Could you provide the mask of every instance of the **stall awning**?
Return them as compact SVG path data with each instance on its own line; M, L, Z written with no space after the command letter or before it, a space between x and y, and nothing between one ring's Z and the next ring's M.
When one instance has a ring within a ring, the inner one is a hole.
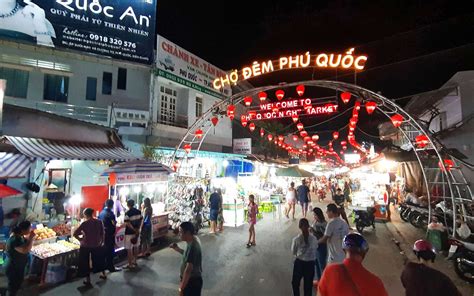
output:
M45 160L52 160L56 159L65 160L105 160L124 161L138 159L125 149L119 146L111 145L64 141L33 138L18 137L6 136L8 142L24 155L31 158Z
M18 195L23 194L22 192L6 185L0 184L0 198L6 198L4 197L14 196Z
M165 174L167 175L173 173L172 169L160 163L145 161L147 160L137 160L135 161L131 161L117 164L105 170L104 175L107 175L112 173L119 174L130 174L151 173Z
M32 163L32 159L31 159L26 156L21 154L0 152L0 178L18 178L26 176L30 167Z

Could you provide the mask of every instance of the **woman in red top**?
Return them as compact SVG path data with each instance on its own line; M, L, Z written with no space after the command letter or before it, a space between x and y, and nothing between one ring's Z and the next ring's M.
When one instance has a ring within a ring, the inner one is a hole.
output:
M255 246L256 245L255 238L255 225L257 222L258 206L255 202L255 198L254 195L250 195L249 197L248 212L249 232L249 239L247 245L247 247Z

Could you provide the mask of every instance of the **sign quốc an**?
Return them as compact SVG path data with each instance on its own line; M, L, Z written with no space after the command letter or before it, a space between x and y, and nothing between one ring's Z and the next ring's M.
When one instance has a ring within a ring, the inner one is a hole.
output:
M156 0L125 1L111 0L1 0L0 5L0 38L21 42L51 47L63 48L145 64L151 64L153 60L153 52L155 36L156 10Z

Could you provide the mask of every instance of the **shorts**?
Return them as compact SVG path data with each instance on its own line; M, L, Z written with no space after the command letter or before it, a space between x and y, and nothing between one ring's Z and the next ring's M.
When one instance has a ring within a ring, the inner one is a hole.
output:
M125 249L130 250L139 246L140 242L140 237L135 235L125 235L125 239L124 244ZM134 238L137 237L137 241L136 244L132 244L132 239Z
M307 212L308 208L309 203L307 202L301 201L299 202L302 207L303 207Z
M288 199L287 202L287 204L291 205L295 205L296 204L296 200L294 199Z
M219 212L219 210L215 209L211 209L210 212L210 220L213 221L217 221Z

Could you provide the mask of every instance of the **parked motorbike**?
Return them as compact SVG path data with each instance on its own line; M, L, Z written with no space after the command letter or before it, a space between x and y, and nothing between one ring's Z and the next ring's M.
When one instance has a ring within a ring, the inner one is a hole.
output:
M459 277L466 281L470 283L474 283L474 244L472 243L465 242L455 239L450 239L449 242L450 246L448 259L453 261L455 271Z
M367 227L372 226L374 230L375 228L375 215L376 209L372 207L368 207L367 210L354 210L354 221L356 226L357 232L362 233L364 228Z
M406 222L409 222L406 215L406 212L411 210L409 206L405 203L401 203L399 206L399 214L401 219Z

